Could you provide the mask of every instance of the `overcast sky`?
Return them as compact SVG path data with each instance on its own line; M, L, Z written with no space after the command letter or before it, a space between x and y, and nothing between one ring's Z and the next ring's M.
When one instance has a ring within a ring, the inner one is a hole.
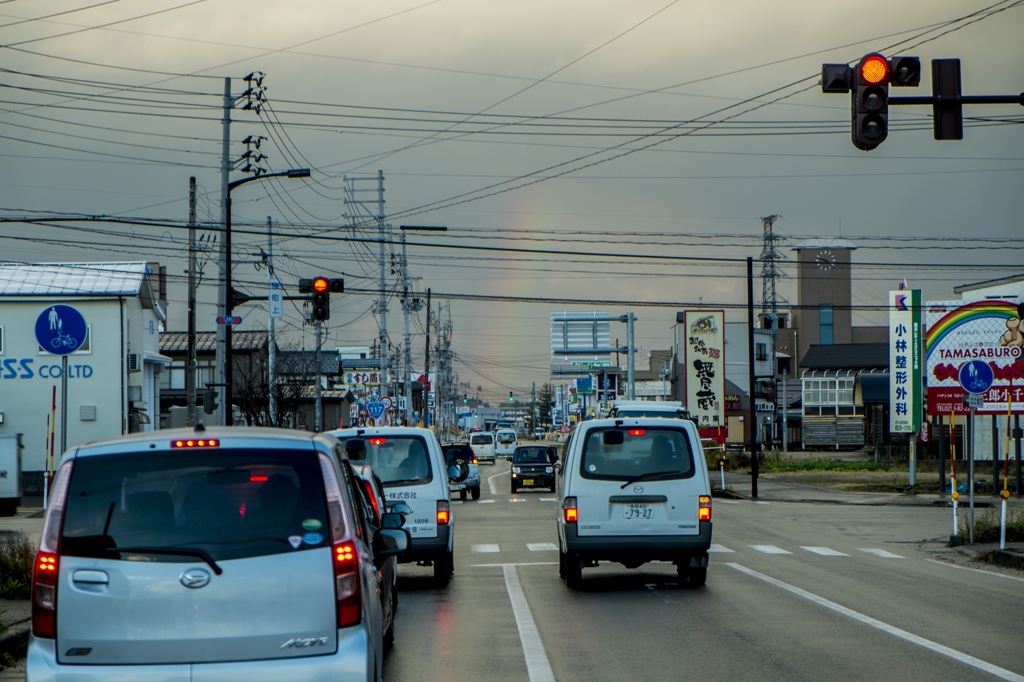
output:
M548 380L550 311L573 310L637 314L638 366L646 366L646 352L670 348L677 309L725 306L729 323L745 320L745 258L761 256L762 217L776 214L783 255L806 238L845 239L853 243L854 325L882 324L886 293L904 278L928 300L950 299L955 285L1024 273L1024 108L1012 105L966 106L964 141L934 142L929 106L892 106L889 139L868 154L850 144L850 96L820 92L821 63L853 62L869 52L918 55L923 61L922 86L891 95L929 95L931 59L961 58L964 94L1014 94L1024 90L1024 1L915 3L730 0L381 1L141 0L8 0L0 3L0 218L64 218L44 223L7 222L0 227L0 260L12 262L155 260L169 267L171 330L183 330L189 176L197 177L202 244L218 235L225 79L231 78L230 158L242 156L246 136L261 136L262 167L271 172L309 166L312 178L251 182L232 191L236 282L247 292L264 296L268 270L255 264L267 248L266 221L272 219L274 269L290 294L300 276L344 277L349 294L334 297L326 347L370 345L379 333L375 293L380 287L376 244L375 207L344 203L347 184L358 201L376 200L377 172L384 176L386 218L397 238L400 225L447 226L447 233L409 233L408 268L416 293L450 309L458 373L496 402ZM218 270L213 252L203 259L199 329L213 330ZM291 343L312 347L313 333L290 302L281 328ZM390 341L400 347L405 333L396 278L388 274ZM262 111L244 110L244 76L264 72ZM426 310L411 320L414 365L422 366ZM266 308L248 304L242 329L266 328ZM781 281L778 292L796 304L793 281ZM625 344L625 325L612 324L612 337Z

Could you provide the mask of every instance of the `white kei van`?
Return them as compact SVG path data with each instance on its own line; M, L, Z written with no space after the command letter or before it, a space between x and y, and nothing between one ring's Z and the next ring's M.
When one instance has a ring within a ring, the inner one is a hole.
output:
M556 486L560 506L557 523L559 546L559 571L569 588L580 587L583 567L597 566L599 561L613 561L632 569L652 561L674 562L679 576L694 588L705 584L712 533L710 483L697 428L690 420L643 417L584 421L574 429L563 448L562 460L556 467Z
M477 458L478 462L486 462L495 463L495 441L494 434L487 432L474 432L470 434L469 443L474 453Z
M400 563L416 562L420 565L433 565L434 582L439 586L447 585L453 571L454 518L451 511L448 473L441 446L433 432L424 428L398 427L350 428L328 432L343 442L349 459L356 464L368 464L381 480L388 507L397 502L405 502L413 510L406 517L403 527L411 535L408 550L398 558ZM366 453L358 460L360 449Z
M500 456L504 457L508 460L511 460L516 448L518 444L518 438L515 429L500 429L495 434L495 440L494 451L495 457Z

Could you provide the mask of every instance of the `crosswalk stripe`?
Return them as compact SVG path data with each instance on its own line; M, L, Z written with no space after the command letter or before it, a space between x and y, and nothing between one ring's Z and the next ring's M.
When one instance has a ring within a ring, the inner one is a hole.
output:
M541 497L543 498L538 498L540 502L557 502L559 498L547 497Z
M735 551L718 544L712 544L709 549L709 553L735 553Z
M882 558L887 558L904 559L905 557L900 555L894 554L882 549L872 548L859 548L859 551L875 555Z
M500 547L496 544L477 544L471 546L471 551L479 553L496 553L500 552Z
M492 499L488 499L484 500L482 499L477 501L477 504L492 504L496 501Z
M793 553L775 546L767 545L748 545L748 547L760 552L767 554L772 554L787 555Z
M527 548L531 551L557 551L557 546L553 543L527 543Z
M848 557L851 555L826 547L821 547L801 546L801 549L823 556L837 556Z

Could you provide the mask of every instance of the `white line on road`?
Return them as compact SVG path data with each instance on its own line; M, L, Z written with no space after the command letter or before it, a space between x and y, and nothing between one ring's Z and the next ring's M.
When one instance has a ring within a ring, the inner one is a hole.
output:
M891 553L887 551L882 549L872 548L859 548L859 551L878 556L882 558L887 558L904 559L905 557Z
M847 557L851 555L826 547L821 547L801 546L801 549L823 556L836 556Z
M775 546L765 545L748 545L748 547L760 552L767 554L788 555L793 553Z
M712 544L707 552L712 553L735 553L735 550L729 549L721 545L717 544Z
M477 504L494 504L496 500L490 499L482 499L477 501Z
M925 561L947 567L979 573L1000 578L1010 579L1015 581L1024 582L1024 578L973 568L958 565L931 559L925 559Z
M500 547L496 544L475 544L471 546L471 551L478 553L496 553L500 552Z
M1020 675L964 653L929 640L850 609L807 591L735 563L728 563L727 565L745 574L781 588L817 604L906 641L988 673L1001 679L1013 682L1024 682L1024 676Z
M507 590L519 633L527 669L528 677L531 682L555 682L555 677L549 662L541 639L514 566L504 565L503 570Z
M527 543L528 551L557 551L557 546L553 543Z
M496 487L495 489L494 479L500 477L507 477L510 475L506 472L494 474L487 478L488 486L492 495L498 494Z

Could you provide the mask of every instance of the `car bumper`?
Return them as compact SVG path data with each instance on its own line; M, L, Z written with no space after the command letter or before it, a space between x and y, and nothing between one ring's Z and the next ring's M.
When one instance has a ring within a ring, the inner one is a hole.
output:
M438 534L435 538L411 536L408 550L398 556L399 563L408 563L433 559L439 556L447 554L453 550L453 525L438 526Z
M509 479L520 488L528 488L532 487L545 488L551 488L555 483L553 475L535 475L523 474L516 477Z
M700 523L700 532L696 535L617 536L579 536L575 524L559 524L566 552L577 555L583 559L613 561L643 562L654 561L676 561L687 560L695 554L705 553L710 549L712 533L712 522Z
M262 679L286 679L290 682L313 682L326 679L374 680L375 655L365 625L339 630L338 646L334 654L225 663L142 665L70 665L56 662L55 640L30 637L26 660L26 679L41 682L249 682Z

